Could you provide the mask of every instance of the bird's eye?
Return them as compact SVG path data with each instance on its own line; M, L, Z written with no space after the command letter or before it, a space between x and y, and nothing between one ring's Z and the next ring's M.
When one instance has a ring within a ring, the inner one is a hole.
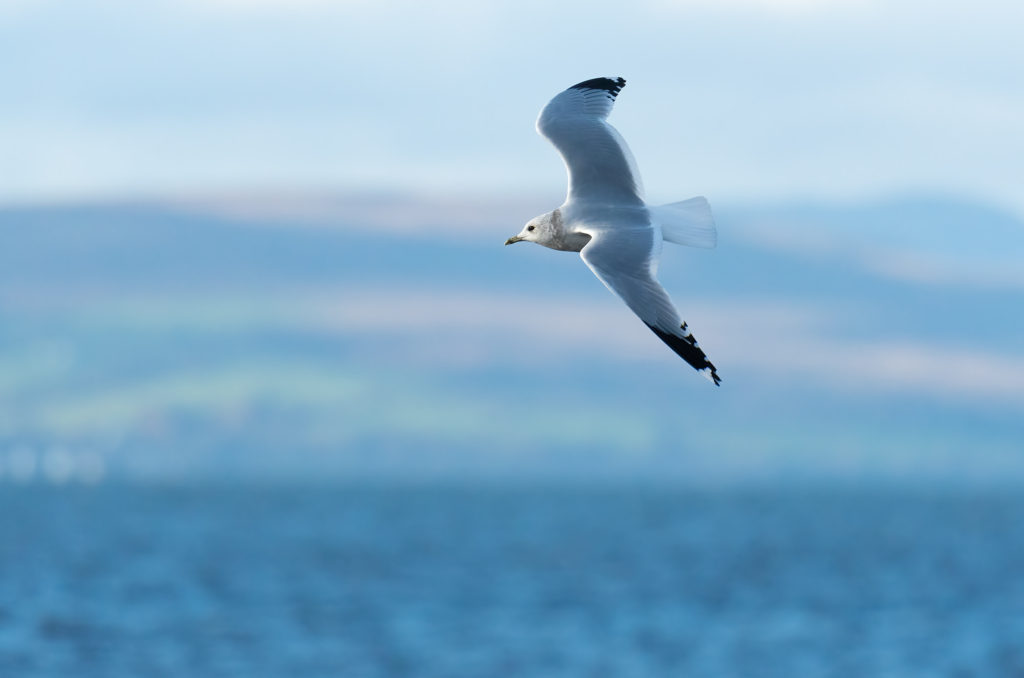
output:
M531 225L527 227L528 232L529 231L533 231L535 230L535 226Z

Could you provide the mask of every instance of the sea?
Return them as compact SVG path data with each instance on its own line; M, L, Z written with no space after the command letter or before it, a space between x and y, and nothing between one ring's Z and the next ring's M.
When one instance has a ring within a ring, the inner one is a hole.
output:
M0 485L0 677L328 677L374 678L589 677L1024 677L1024 493L1010 489L941 489L922 487L683 488L640 485L574 487L555 484L511 485L484 482L459 484L99 484L94 486Z

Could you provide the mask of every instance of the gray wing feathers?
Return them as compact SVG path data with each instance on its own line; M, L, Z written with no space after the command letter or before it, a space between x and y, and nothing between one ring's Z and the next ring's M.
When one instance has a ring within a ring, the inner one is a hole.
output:
M666 332L678 331L681 321L666 291L654 277L652 272L654 247L653 232L646 234L640 229L604 231L594 235L580 253L583 260L599 279L613 292L618 295L641 320Z
M631 152L616 130L606 122L616 96L625 83L622 79L597 78L572 87L555 96L542 111L537 121L537 131L555 146L565 162L569 176L568 199L627 204L642 204L640 183Z
M653 261L656 253L655 238L651 230L646 240L641 229L629 229L612 232L604 231L594 234L591 240L581 251L581 257L599 279L613 292L618 295L643 322L678 355L699 371L708 370L705 374L718 386L720 379L715 368L679 316L667 293L653 275Z

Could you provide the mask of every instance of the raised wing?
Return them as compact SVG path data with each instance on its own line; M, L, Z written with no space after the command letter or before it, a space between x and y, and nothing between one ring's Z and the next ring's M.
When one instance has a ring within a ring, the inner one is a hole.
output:
M620 297L641 320L676 353L697 370L709 370L706 374L717 386L721 382L715 368L680 318L667 293L654 276L657 256L655 234L649 229L621 229L602 230L593 234L591 240L580 252L582 259L608 288Z
M565 162L569 176L568 201L580 201L607 204L643 204L641 183L632 154L619 133L606 121L617 95L625 85L625 79L596 78L579 83L555 96L541 112L537 122L537 131L555 146Z

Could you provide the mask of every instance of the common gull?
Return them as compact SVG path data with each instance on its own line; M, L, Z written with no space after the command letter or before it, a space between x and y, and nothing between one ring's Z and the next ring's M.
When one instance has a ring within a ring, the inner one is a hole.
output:
M595 78L577 84L556 95L541 112L536 124L538 132L555 146L567 167L569 181L567 198L559 208L530 220L519 234L506 240L505 245L527 240L557 250L577 252L601 282L621 298L634 313L679 356L718 385L721 381L715 368L688 329L656 276L663 241L696 247L714 248L717 241L715 225L708 202L703 196L659 206L645 204L638 170L626 142L606 120L626 80L620 78Z

